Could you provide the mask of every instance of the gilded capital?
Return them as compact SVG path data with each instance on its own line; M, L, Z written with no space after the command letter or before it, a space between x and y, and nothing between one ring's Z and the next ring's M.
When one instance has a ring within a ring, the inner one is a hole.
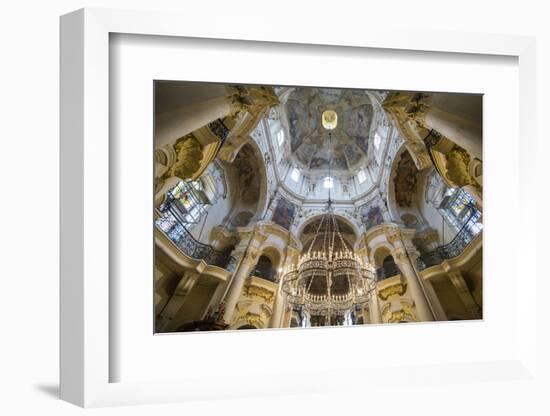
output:
M392 255L396 261L402 261L406 260L408 256L406 251L405 248L396 248L392 253Z
M230 93L228 96L232 109L232 115L234 116L244 111L254 113L279 104L278 98L271 87L259 86L255 86L245 87L237 85L230 87Z
M253 247L249 247L244 258L243 259L243 264L244 264L248 266L252 266L256 265L259 255L259 250Z
M391 229L386 235L386 236L388 240L391 244L395 244L397 242L401 241L402 239L401 233L399 229L393 228L395 229Z

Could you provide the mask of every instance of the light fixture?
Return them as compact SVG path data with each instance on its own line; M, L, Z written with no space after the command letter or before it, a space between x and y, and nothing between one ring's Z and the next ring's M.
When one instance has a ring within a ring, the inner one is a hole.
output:
M366 262L353 252L339 230L338 223L333 212L333 208L329 205L326 213L322 216L313 238L306 252L299 257L297 264L291 265L283 270L283 279L282 288L286 295L287 301L294 309L311 316L322 317L325 325L334 325L343 320L346 315L354 311L356 307L362 307L369 301L371 294L375 289L375 267L370 263ZM315 247L316 241L321 241L321 247Z

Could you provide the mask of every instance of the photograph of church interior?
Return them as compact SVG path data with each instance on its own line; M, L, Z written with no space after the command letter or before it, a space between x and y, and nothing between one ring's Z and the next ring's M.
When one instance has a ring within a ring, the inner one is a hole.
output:
M155 81L154 272L155 333L174 332L361 325L482 319L482 161L482 96L477 94L273 86L171 81Z

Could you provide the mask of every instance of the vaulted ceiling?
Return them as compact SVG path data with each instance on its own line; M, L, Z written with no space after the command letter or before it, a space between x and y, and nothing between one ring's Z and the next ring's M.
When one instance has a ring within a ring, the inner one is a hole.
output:
M325 88L295 88L289 95L285 105L285 109L290 137L290 151L292 156L301 168L313 170L324 170L328 168L331 158L331 168L335 170L350 170L366 163L373 124L374 112L373 105L366 91ZM326 110L336 111L338 118L338 126L331 132L332 136L329 144L329 136L328 131L324 129L321 123L321 115Z

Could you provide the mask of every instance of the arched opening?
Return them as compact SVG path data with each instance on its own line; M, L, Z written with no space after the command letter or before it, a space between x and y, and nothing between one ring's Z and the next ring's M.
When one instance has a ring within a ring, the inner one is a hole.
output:
M379 246L374 252L373 257L374 263L376 267L377 280L380 281L390 277L392 277L400 273L398 266L397 266L389 248L385 246Z
M381 274L380 272L379 274L377 270L379 280L395 276L401 273L401 272L396 263L392 255L388 255L384 259L383 258Z
M327 226L328 222L323 220L324 215L317 215L306 222L301 227L301 229L298 234L299 235L299 239L302 243L304 247L309 247L309 245L316 234L322 235L327 232ZM339 215L335 215L336 222L341 235L344 240L349 247L353 248L357 240L357 234L352 224L347 220ZM317 238L316 245L322 243L322 239ZM319 248L313 247L313 251ZM337 240L335 243L339 243Z
M273 264L270 258L263 253L259 258L256 265L252 271L251 275L265 279L271 281L276 281L277 274L277 270L273 266Z

